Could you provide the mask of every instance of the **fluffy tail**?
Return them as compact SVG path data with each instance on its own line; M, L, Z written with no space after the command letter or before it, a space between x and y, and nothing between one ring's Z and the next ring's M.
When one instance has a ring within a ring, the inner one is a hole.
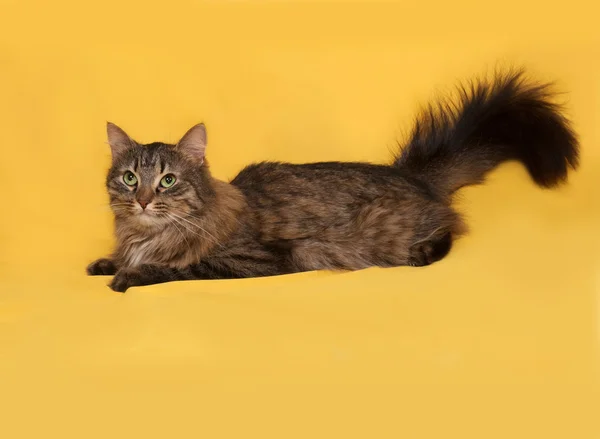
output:
M448 197L462 186L481 183L486 173L504 161L517 160L525 165L534 181L540 186L551 187L566 180L569 167L575 169L578 164L578 141L567 120L561 115L559 107L550 101L553 96L549 84L536 84L525 80L523 70L496 76L491 82L480 80L459 88L459 102L447 101L428 106L415 123L410 140L394 161L394 165L428 182L441 197Z

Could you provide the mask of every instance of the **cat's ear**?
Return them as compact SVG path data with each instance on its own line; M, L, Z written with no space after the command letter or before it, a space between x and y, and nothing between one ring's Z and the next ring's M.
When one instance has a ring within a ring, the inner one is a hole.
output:
M107 132L108 142L110 146L113 160L114 160L126 151L134 146L135 146L135 142L120 128L116 125L110 122L107 122Z
M207 139L205 124L201 123L192 127L180 140L174 148L189 159L198 164L202 164L204 161Z

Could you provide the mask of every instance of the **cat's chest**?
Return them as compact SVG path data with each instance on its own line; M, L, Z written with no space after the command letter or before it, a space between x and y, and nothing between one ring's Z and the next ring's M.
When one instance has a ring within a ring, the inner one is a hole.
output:
M153 242L153 240L142 240L144 241L135 242L130 244L124 253L124 257L126 265L132 267L136 267L145 264L157 263L161 259L160 254L160 247L157 242Z
M186 253L189 247L183 245L166 231L164 233L149 237L131 237L120 244L118 252L123 265L131 267L137 267L144 264L156 264L179 265L179 259Z

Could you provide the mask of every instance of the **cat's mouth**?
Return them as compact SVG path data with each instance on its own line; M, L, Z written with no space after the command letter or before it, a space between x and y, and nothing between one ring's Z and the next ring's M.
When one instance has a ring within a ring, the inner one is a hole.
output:
M157 213L154 209L153 205L151 204L146 205L148 206L142 207L139 203L135 203L133 209L134 216L135 215L141 217L156 217Z
M143 210L139 205L138 208L134 210L133 215L137 221L144 225L148 226L162 224L165 222L161 215L149 206L144 209Z
M168 217L163 211L158 211L151 205L146 206L146 208L142 208L139 204L130 204L126 206L112 205L115 215L122 218L126 217L140 225L144 227L159 227L164 225L169 222Z

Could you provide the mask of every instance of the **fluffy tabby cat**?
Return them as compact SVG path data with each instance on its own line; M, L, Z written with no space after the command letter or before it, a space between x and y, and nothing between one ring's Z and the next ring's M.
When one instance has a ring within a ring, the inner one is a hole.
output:
M481 80L459 88L459 102L445 101L428 107L417 120L409 140L390 165L333 162L302 164L264 162L247 166L229 183L212 178L205 158L206 132L203 123L192 127L176 145L160 143L139 144L114 124L108 123L108 139L112 153L112 164L106 182L115 219L117 246L110 258L96 260L86 268L89 275L115 275L110 285L113 290L123 292L132 287L178 280L247 278L323 269L355 270L373 266L425 266L441 259L448 253L455 238L465 231L460 215L450 206L453 193L462 186L480 183L488 171L507 160L521 160L538 186L551 187L566 179L568 168L576 168L578 163L578 142L568 122L551 101L552 95L548 86L528 82L520 71L497 76L490 82Z

